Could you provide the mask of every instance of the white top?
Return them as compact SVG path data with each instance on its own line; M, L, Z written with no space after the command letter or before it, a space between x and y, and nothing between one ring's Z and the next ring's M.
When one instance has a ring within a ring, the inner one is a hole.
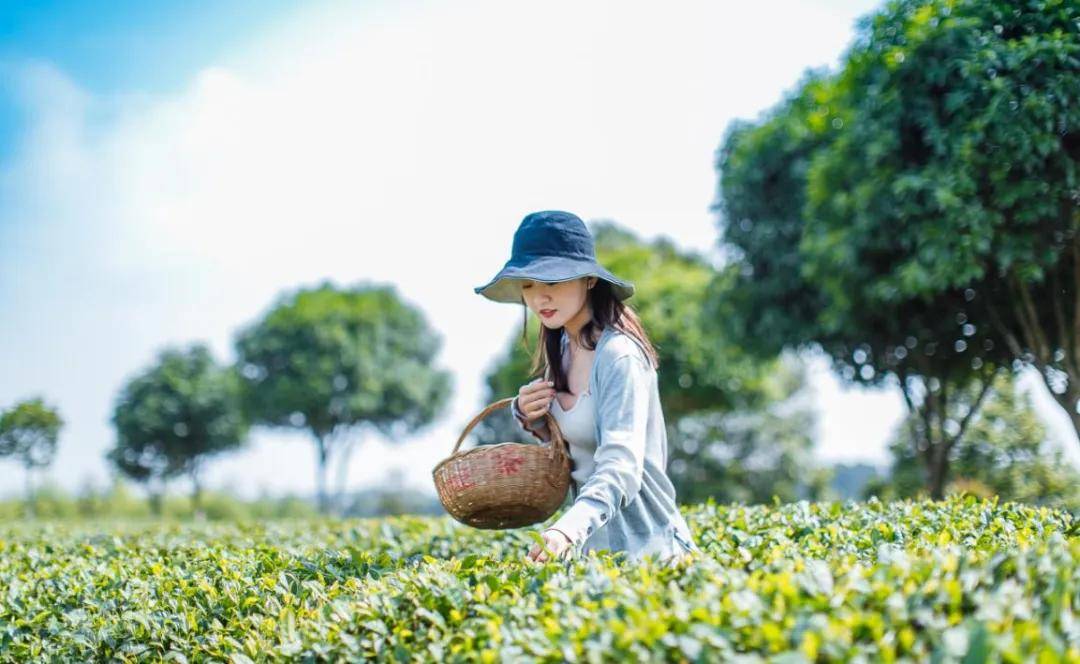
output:
M550 411L557 423L568 445L573 466L571 477L577 487L582 486L592 474L595 468L594 455L597 444L595 437L596 412L590 386L578 398L571 408L564 410L556 397L552 399ZM569 371L569 355L566 351L568 340L565 331L562 339L564 371Z

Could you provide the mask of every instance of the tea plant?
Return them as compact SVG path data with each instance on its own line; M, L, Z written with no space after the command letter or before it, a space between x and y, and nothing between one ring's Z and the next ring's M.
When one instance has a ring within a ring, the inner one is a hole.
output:
M610 552L541 564L523 560L540 526L502 532L473 530L444 517L142 525L118 523L11 523L0 526L0 661L243 662L282 661L652 661L1080 662L1080 528L1069 513L965 496L938 502L797 503L769 506L703 504L683 509L703 555L671 567L652 560L636 564Z

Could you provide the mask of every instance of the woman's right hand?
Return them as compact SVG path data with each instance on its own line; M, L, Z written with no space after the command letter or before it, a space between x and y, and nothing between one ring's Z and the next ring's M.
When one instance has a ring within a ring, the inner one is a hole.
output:
M518 408L523 415L530 421L537 419L549 410L551 402L555 394L552 382L539 379L522 386L519 390L517 401Z

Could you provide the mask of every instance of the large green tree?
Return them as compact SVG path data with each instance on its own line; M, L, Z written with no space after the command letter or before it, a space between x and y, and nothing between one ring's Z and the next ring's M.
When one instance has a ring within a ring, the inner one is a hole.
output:
M931 493L940 498L947 475L948 450L967 423L949 416L950 386L985 380L1007 357L985 328L970 325L966 311L970 298L963 292L882 302L876 299L868 273L891 270L890 260L867 256L862 263L825 274L815 269L812 245L807 242L807 180L817 157L838 140L844 123L841 110L835 105L835 83L820 73L810 72L795 91L757 123L738 122L732 126L718 155L720 228L729 263L710 287L706 303L707 318L726 336L761 357L770 357L786 348L822 348L844 380L870 385L897 384L910 411L921 420L937 422L920 430ZM839 282L836 274L847 275Z
M312 435L316 448L316 483L319 509L325 513L329 508L326 474L331 459L337 462L341 471L338 492L340 498L349 455L365 429L396 442L430 424L448 403L452 381L449 372L434 367L441 342L420 311L402 301L392 286L361 285L343 290L326 281L319 286L281 295L266 314L236 335L237 364L245 380L246 409L255 424L306 430Z
M130 380L123 388L117 400L112 419L117 434L116 445L105 454L107 458L117 470L132 480L149 485L152 510L160 515L162 498L169 480L185 475L192 483L192 502L196 512L201 509L202 477L206 463L215 456L243 446L249 426L243 415L239 377L232 368L219 366L205 344L196 343L185 349L168 348L161 352L154 364Z
M863 23L856 41L816 109L830 125L833 138L814 150L806 168L803 242L804 272L822 288L839 320L849 308L868 306L887 310L912 299L963 299L962 335L970 356L984 349L969 343L968 330L1007 351L1015 360L1035 366L1080 433L1080 110L1080 3L1049 0L905 0L892 2ZM859 283L863 299L848 298L853 283Z
M15 404L0 415L0 458L12 457L25 468L26 498L28 512L32 517L34 510L32 474L33 470L51 465L55 457L59 435L64 423L56 409L47 405L41 397L25 400Z

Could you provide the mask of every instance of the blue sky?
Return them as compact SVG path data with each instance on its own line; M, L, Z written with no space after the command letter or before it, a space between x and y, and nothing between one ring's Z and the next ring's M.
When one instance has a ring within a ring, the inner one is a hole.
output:
M0 22L0 355L0 406L41 394L66 418L57 461L44 475L70 489L107 478L102 453L112 445L111 408L121 385L166 347L206 341L221 362L232 361L232 337L283 292L329 279L343 285L365 281L394 284L403 298L420 308L443 337L442 363L456 378L450 409L438 424L399 445L364 439L345 477L351 487L370 486L400 468L411 486L431 491L430 470L480 408L484 374L519 322L520 310L482 300L471 288L489 280L507 258L513 231L524 214L535 209L568 208L586 219L611 218L647 239L663 235L686 248L711 253L715 242L713 153L731 119L755 117L795 83L807 67L833 64L851 39L855 19L876 5L871 2L680 3L676 5L624 2L289 3L265 0L221 2L7 3ZM813 375L821 459L884 459L884 442L903 412L898 392L844 388L816 361ZM244 451L213 462L206 483L243 492L311 491L314 467L311 443L302 434L257 430ZM1058 435L1071 435L1063 418L1029 378L1041 411ZM11 462L0 462L0 495L22 490L22 471ZM466 242L472 251L467 261L448 249Z
M143 92L166 92L181 88L196 70L209 64L235 44L238 35L250 34L264 28L300 7L302 3L277 0L250 0L133 2L129 0L110 2L4 2L0 17L0 61L6 65L4 74L10 74L10 67L26 60L48 61L83 87L103 94L135 90ZM27 123L24 110L5 85L0 96L0 156L8 159Z

